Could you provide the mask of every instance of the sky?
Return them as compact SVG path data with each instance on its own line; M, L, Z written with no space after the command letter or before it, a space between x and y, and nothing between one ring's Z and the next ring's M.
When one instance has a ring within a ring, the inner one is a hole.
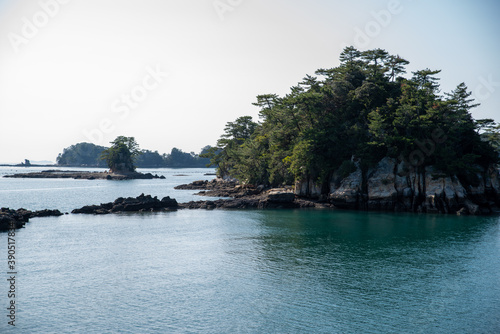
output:
M332 68L339 65L339 55L344 47L352 45L361 50L380 48L409 60L408 72L429 68L441 70L441 90L448 93L464 81L481 105L472 112L475 119L492 118L500 122L500 41L500 2L493 0L464 1L394 0L189 0L42 0L36 1L0 0L0 163L19 163L25 159L54 161L64 148L80 142L90 142L105 146L119 135L135 137L141 148L168 154L173 147L198 154L205 145L214 145L223 131L225 124L247 114L258 120L258 108L252 105L257 95L271 93L284 95L307 74L313 75L318 68Z

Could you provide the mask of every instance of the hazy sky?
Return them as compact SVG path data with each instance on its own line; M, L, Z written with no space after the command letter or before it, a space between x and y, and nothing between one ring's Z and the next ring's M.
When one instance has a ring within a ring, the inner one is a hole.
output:
M427 68L441 69L442 91L450 91L464 81L482 104L472 113L475 118L493 118L500 122L500 41L500 1L404 0L285 0L0 0L0 163L18 163L25 159L54 161L63 148L84 141L105 145L119 135L134 136L142 148L167 152L173 147L198 152L203 146L215 144L226 123L244 115L250 115L257 119L258 111L252 104L258 94L271 93L284 94L307 74L314 74L316 69L338 67L338 57L344 46L353 45L361 50L382 48L393 54L398 54L410 61L409 71Z

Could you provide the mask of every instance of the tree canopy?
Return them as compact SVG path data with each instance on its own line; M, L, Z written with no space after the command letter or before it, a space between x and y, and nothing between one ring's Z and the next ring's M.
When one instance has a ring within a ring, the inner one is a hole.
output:
M58 165L67 166L77 166L100 167L104 167L106 166L104 161L100 159L100 155L106 148L102 146L98 146L91 143L79 143L64 149L63 153L59 154L56 160Z
M208 154L219 175L235 177L243 182L274 185L292 184L296 180L309 177L325 183L341 167L346 170L352 160L359 161L365 170L387 156L407 161L414 169L432 165L448 175L465 175L473 171L474 166L498 163L498 154L492 144L498 143L497 124L473 119L470 112L476 106L465 84L460 83L454 91L441 95L437 70L426 69L414 72L409 78L403 77L409 62L398 55L390 55L387 51L380 49L361 51L349 46L340 55L340 66L329 69L319 69L314 76L308 75L284 96L272 94L258 95L255 104L260 110L260 120L257 124L248 116L240 117L236 121L227 123L224 133ZM485 134L481 134L481 125L487 125Z
M115 140L111 142L112 146L101 153L101 159L106 161L107 165L112 172L132 172L136 170L135 162L136 158L140 153L139 146L133 137L118 136Z
M211 146L207 146L202 149L200 154L195 154L194 152L188 153L184 152L180 149L174 147L169 154L161 154L156 151L142 149L136 157L134 163L136 167L141 168L203 168L210 163L210 159L199 156L208 151ZM108 167L105 160L100 159L102 154L108 148L90 143L79 143L66 148L57 158L57 164L62 166L87 167Z

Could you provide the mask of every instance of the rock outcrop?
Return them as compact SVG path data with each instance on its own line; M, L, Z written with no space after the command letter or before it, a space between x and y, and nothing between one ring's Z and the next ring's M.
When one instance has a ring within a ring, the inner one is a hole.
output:
M298 196L316 199L318 199L322 198L322 185L317 182L310 177L306 177L304 180L300 180L295 183L295 194Z
M210 181L204 180L195 181L189 184L185 184L174 187L177 190L202 190L195 195L214 197L222 197L239 198L252 196L261 194L266 189L263 185L257 186L246 184L241 186L237 181L231 180L225 180L217 178Z
M491 214L500 204L500 183L498 173L498 169L491 165L486 171L477 166L478 171L474 176L474 182L468 182L460 179L456 176L443 175L430 166L418 171L409 168L403 163L399 163L394 159L386 157L379 162L375 167L363 173L359 167L352 173L338 183L332 182L330 188L329 199L331 203L340 208L416 212L461 214Z
M261 209L273 209L296 208L315 207L314 203L307 201L297 199L294 193L286 189L272 189L257 195L249 195L236 198L226 199L221 199L213 201L196 201L180 204L180 208L195 209L246 209L250 208Z
M211 181L196 181L190 184L175 187L175 189L204 190L197 193L196 195L216 197L229 197L229 199L220 199L212 201L193 201L186 203L179 204L180 208L197 209L238 209L255 208L262 209L266 208L270 209L291 208L328 208L333 206L328 203L323 203L316 200L305 199L297 197L292 188L275 188L267 189L262 185L257 186L249 185L241 185L233 180L216 179Z
M161 201L156 197L152 197L149 195L142 194L136 198L128 197L130 198L118 198L113 202L96 205L85 206L79 209L72 210L72 213L79 214L104 214L128 212L140 212L163 211L171 211L178 208L178 204L176 200L169 197L164 197Z
M363 193L362 189L363 181L362 172L358 164L355 171L345 178L341 180L340 185L334 187L334 191L329 194L330 201L340 208L351 209L363 209L364 207Z
M15 229L23 227L29 220L31 218L40 217L59 216L64 215L58 210L49 210L33 211L22 209L15 210L7 208L0 208L0 231L3 231L15 228Z
M63 178L82 179L93 180L97 179L116 180L143 179L165 179L165 177L163 176L154 175L150 173L141 173L137 172L123 173L92 172L82 171L73 171L51 170L46 170L46 171L27 173L22 173L3 176L9 178Z

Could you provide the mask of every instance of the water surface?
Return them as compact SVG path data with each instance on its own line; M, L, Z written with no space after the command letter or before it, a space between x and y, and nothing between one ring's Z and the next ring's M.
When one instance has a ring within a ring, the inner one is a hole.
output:
M17 332L28 333L364 333L500 333L500 221L498 217L463 217L432 215L369 213L323 210L271 210L225 211L183 210L178 212L97 216L73 215L34 219L16 234L18 265L18 306ZM17 180L28 189L35 189L10 203L30 208L29 203L39 204L38 191L49 195L51 187L72 188L72 180L47 182ZM92 198L81 198L75 188L73 195L61 196L56 208L72 207L77 203L97 202ZM117 193L147 189L145 183L129 190L120 184L104 183L104 193L117 197ZM151 185L157 195L164 196L174 191L169 188L178 179L165 170L165 187ZM6 273L6 233L0 233L0 243L2 276ZM2 280L0 295L5 315L7 282ZM10 332L3 313L0 322L0 332ZM17 190L3 191L2 202ZM190 175L193 180L203 175L202 170Z

